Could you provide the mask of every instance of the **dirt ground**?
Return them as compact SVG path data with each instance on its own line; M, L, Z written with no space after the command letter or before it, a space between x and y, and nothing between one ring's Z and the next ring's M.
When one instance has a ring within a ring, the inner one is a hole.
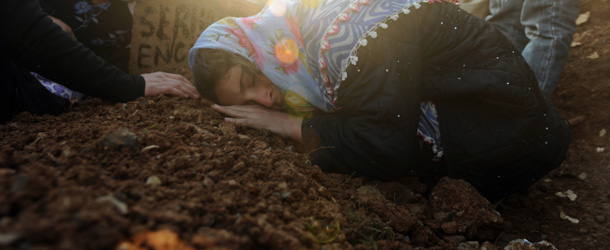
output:
M514 239L550 242L559 249L605 249L610 247L610 192L608 181L610 177L610 135L606 131L610 116L610 8L609 0L582 0L581 13L590 13L590 17L579 26L564 74L553 98L564 118L584 116L584 121L572 128L572 143L565 163L527 190L511 196L496 205L490 204L464 181L444 179L428 195L423 184L410 177L396 182L380 182L344 175L324 173L310 163L306 154L296 153L291 143L268 132L232 125L222 121L222 117L198 101L169 97L141 98L132 102L114 104L92 99L74 103L71 111L63 115L37 117L23 112L11 122L0 126L0 249L362 249L457 249L501 249ZM538 249L550 249L540 244Z

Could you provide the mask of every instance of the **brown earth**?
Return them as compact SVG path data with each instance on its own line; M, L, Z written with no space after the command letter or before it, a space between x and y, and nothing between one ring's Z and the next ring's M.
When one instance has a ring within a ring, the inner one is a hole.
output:
M5 249L399 249L454 249L460 244L461 249L499 249L514 239L526 238L534 243L545 239L560 249L603 249L610 246L608 219L610 215L609 187L610 165L608 161L610 138L605 129L609 121L610 55L610 7L607 0L582 0L581 13L591 12L588 21L579 26L574 40L583 44L572 48L568 64L554 98L563 116L569 118L583 115L586 120L572 129L573 140L564 164L527 190L509 197L494 207L465 182L443 179L429 196L422 184L410 177L396 182L379 182L351 176L324 173L309 162L306 154L296 153L291 143L268 132L224 123L220 115L198 101L167 97L141 98L132 102L111 104L95 99L74 103L71 112L58 116L38 117L25 113L19 115L11 122L0 127L0 248Z

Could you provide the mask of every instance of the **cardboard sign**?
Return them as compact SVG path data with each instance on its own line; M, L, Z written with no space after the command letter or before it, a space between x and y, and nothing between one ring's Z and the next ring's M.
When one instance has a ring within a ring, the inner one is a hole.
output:
M259 12L263 6L250 0L143 0L137 2L134 12L132 38L130 56L130 73L138 74L159 71L181 74L192 81L192 76L188 64L188 52L205 28L224 17L231 16L243 17L253 15Z

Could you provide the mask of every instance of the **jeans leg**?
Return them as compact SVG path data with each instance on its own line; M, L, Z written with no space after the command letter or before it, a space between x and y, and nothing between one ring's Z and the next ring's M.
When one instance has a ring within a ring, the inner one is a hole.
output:
M529 40L528 40L523 31L524 29L520 21L521 11L523 7L524 0L490 0L489 5L491 14L485 20L491 23L505 36L506 36L521 52ZM553 0L546 0L551 1Z
M556 87L568 57L568 54L576 26L575 21L578 15L580 0L525 0L521 15L521 22L524 27L525 33L529 41L521 53L525 59L533 70L539 82L540 89L547 94L551 94Z

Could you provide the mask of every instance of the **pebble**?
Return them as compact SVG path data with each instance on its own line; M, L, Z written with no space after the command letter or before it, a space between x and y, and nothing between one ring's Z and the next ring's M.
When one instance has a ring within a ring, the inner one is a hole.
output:
M218 125L221 131L224 136L231 136L236 134L235 127L227 123L223 123Z
M102 138L102 145L120 150L122 148L127 147L135 149L137 145L137 136L127 129L125 128L119 128Z
M603 215L597 215L599 216L595 216L595 221L599 223L603 223L606 222L606 217Z
M95 201L100 202L110 202L118 209L120 213L124 215L128 213L128 208L126 204L116 199L114 196L110 195L107 195L100 197Z
M253 149L258 150L263 150L270 146L265 142L263 141L257 140L253 142L254 147L253 148Z
M586 228L581 228L580 230L579 228L579 233L586 234L590 231Z
M0 235L0 245L9 245L21 238L21 235L14 233L3 233L1 234Z
M549 249L557 249L554 245L549 242L545 241L536 242L535 244L531 242L526 239L515 239L510 242L504 249L507 250L522 250Z
M205 176L203 181L203 185L209 188L214 186L215 184L215 183L210 177L206 176Z
M467 241L469 242L464 242L459 244L457 248L459 250L475 250L479 249L480 243L476 241Z
M587 174L583 172L584 173L582 173L577 177L581 180L585 180L586 179L588 175Z
M148 177L148 178L146 182L147 185L156 186L158 186L162 184L162 181L156 176L155 175Z
M250 137L246 135L238 134L239 140L239 142L243 144L247 144L251 139Z
M159 146L157 145L150 145L148 146L147 146L140 151L142 152L146 152L146 151L159 148Z
M245 168L246 166L246 165L243 161L239 161L239 162L235 164L232 168L233 171L237 171L236 172L241 170Z

